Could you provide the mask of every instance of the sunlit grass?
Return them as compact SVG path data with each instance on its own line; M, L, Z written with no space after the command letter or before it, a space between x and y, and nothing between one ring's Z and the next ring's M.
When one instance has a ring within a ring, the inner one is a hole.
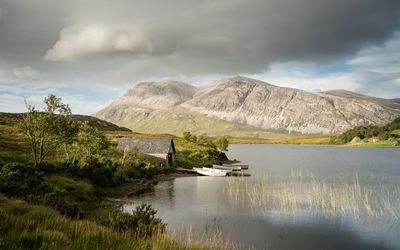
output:
M171 234L165 233L161 233L149 238L136 238L132 236L132 232L119 232L90 220L75 220L64 217L54 210L47 207L32 205L20 200L10 200L0 195L0 249L172 249L239 249L239 246L223 238L221 234L217 232L213 234L194 241L190 236L185 242L177 241ZM192 230L188 230L185 234L190 235Z
M238 249L251 250L255 248L252 246L239 243L225 237L221 231L217 228L210 228L206 230L200 235L194 235L191 224L187 226L182 226L175 232L169 237L178 239L180 243L189 248L194 246L199 247L202 249L219 249L234 250Z
M332 216L342 216L351 217L356 219L367 218L375 218L389 216L395 219L399 219L400 211L398 200L400 193L400 187L397 185L379 185L361 184L357 174L352 177L351 181L339 180L331 180L329 181L315 177L312 173L305 173L301 171L293 172L287 178L276 180L272 176L264 175L251 178L228 178L224 192L232 203L238 205L246 206L254 210L259 209L263 211L276 210L294 213L299 211L326 214Z

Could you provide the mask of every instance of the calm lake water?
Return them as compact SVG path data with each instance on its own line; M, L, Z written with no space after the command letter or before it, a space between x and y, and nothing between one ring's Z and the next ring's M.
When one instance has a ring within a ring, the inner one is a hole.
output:
M400 179L400 150L393 148L362 148L273 145L230 145L228 155L229 159L237 159L250 166L249 172L253 175L245 179L236 177L217 178L213 177L185 177L161 183L151 191L126 202L124 209L129 211L142 202L150 203L158 210L158 214L168 225L169 230L183 241L190 230L193 239L201 239L219 233L226 239L260 249L400 249L400 224L398 211L400 211L399 193ZM362 200L361 204L342 199L341 194L348 187L363 186ZM333 197L329 200L335 207L334 212L322 202L317 204L321 206L318 210L306 204L314 202L312 195L326 194L323 192L333 193ZM378 202L384 202L385 211L373 204L375 195ZM368 212L364 207L371 207L379 216L367 216ZM244 187L251 195L238 194ZM267 195L268 199L257 196L260 192ZM293 197L299 198L299 203L292 204ZM280 200L280 196L287 196L288 200ZM270 198L278 192L278 198ZM270 195L268 189L275 191ZM254 183L263 183L253 187ZM234 190L235 196L228 190Z

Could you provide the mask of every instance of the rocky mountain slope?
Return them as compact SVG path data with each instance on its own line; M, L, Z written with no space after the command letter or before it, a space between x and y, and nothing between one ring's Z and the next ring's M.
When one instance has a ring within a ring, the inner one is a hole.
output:
M173 81L154 82L138 84L121 97L104 109L96 113L97 117L140 132L165 132L179 134L187 130L197 133L218 134L228 134L246 136L267 134L271 130L277 130L307 134L320 133L329 134L343 132L355 126L372 124L383 125L393 120L400 115L400 103L394 100L371 97L343 90L336 90L317 93L312 93L296 89L275 86L264 82L240 76L213 82L205 87L197 88L185 83Z

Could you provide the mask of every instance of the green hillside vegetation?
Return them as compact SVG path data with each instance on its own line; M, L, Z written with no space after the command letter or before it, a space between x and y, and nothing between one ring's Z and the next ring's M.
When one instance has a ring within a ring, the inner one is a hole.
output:
M314 135L280 134L276 134L266 138L242 137L229 137L229 142L233 144L281 144L302 145L327 145L331 143L332 137L331 135L327 135L319 134Z
M184 245L173 240L165 231L165 225L156 215L156 211L150 206L143 204L130 214L120 211L118 202L114 205L104 205L104 200L108 198L123 197L144 189L149 189L157 182L158 176L174 173L176 167L188 167L218 163L228 160L225 155L211 139L206 139L207 143L175 137L176 147L178 151L176 165L168 167L145 159L133 152L123 153L115 149L119 137L171 137L171 135L151 135L139 134L95 118L71 115L68 106L62 103L60 98L49 96L45 101L48 105L45 111L38 111L33 107L29 107L29 113L25 114L0 113L0 249L190 249L217 248L216 245Z
M84 123L86 122L91 126L95 127L99 130L104 131L124 131L131 132L131 130L127 128L118 126L110 122L105 121L92 116L82 115L72 114L71 117L76 121ZM0 125L9 125L11 126L16 124L16 122L20 120L24 115L24 113L10 113L0 112Z
M400 117L384 126L359 126L349 130L335 137L333 137L331 142L334 144L345 144L349 143L362 145L369 146L400 146Z
M159 133L161 132L181 136L184 131L189 131L194 134L199 135L205 134L208 136L213 137L223 135L228 135L232 137L241 137L268 138L277 135L283 135L287 134L287 131L283 131L262 129L245 124L235 122L231 122L194 112L190 112L184 109L176 107L174 109L165 111L159 111L163 113L161 115L156 112L148 114L139 114L132 120L124 120L117 123L120 125L129 128L133 131L141 133Z

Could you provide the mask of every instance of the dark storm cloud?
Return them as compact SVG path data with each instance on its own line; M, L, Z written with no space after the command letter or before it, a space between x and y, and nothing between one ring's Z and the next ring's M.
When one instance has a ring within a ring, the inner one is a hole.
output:
M26 1L0 1L1 14L0 25L0 65L11 67L32 67L40 71L42 77L64 78L73 73L77 78L108 71L101 77L110 81L155 76L170 76L177 75L257 73L263 71L270 65L277 62L300 61L319 63L328 63L351 56L364 46L383 43L399 28L400 0L298 0L240 1L236 0L172 1L94 1L58 1L48 0Z

